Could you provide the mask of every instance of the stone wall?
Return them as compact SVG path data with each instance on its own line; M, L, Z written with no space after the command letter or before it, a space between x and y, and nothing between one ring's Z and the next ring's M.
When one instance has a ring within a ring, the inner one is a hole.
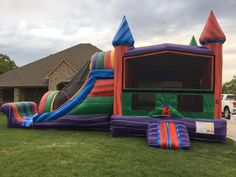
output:
M62 82L69 82L76 73L76 72L67 62L63 61L49 74L48 79L49 77L49 90L55 90L57 89L57 85Z

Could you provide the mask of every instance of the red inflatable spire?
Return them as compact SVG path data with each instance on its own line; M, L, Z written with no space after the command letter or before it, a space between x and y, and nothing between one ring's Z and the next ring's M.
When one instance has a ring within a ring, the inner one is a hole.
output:
M214 117L217 118L221 118L222 115L221 110L222 105L221 104L222 84L222 69L223 59L222 50L222 46L226 39L226 38L217 21L215 16L213 12L211 11L209 16L202 33L199 40L201 44L205 47L210 48L214 56L214 73L215 71L214 78L214 105Z
M226 39L225 35L219 25L213 12L211 11L207 21L201 35L199 40L202 45L210 43L218 42L220 43L224 43Z

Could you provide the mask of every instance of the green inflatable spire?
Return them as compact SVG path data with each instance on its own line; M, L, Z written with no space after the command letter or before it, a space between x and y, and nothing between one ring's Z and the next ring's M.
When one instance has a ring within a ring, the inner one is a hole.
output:
M192 46L198 46L198 45L194 36L193 35L189 45Z

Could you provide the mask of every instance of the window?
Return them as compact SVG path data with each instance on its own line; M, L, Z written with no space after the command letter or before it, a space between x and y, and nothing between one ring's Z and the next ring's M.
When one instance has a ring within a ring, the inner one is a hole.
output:
M61 90L69 83L67 82L62 82L58 83L56 87L57 87L57 90Z
M203 112L203 96L201 95L178 95L177 98L177 110L181 112Z
M169 53L165 53L163 54L125 59L125 63L124 84L124 88L156 89L212 89L212 62L211 58L196 56L190 56L181 54Z
M14 89L3 89L3 95L2 93L3 97L3 102L10 102L14 101Z
M27 88L21 89L22 92L24 96L22 99L22 100L27 101L33 101L37 103L39 103L42 97L48 90L49 89L45 88L41 87L43 88Z
M132 109L135 110L141 110L150 111L154 109L155 109L155 95L153 94L133 94L132 97Z
M226 100L231 101L236 101L236 95L227 95Z

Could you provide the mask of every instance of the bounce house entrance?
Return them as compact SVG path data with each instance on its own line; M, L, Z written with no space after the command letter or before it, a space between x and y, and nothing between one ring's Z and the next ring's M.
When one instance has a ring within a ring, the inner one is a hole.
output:
M123 115L136 115L163 116L163 110L170 109L171 117L187 117L196 118L200 117L207 118L213 118L214 97L213 94L213 56L195 55L184 53L168 51L157 54L140 55L124 58L123 93Z
M212 77L212 68L213 64L211 58L195 56L184 55L171 53L165 53L163 54L155 55L143 57L139 57L139 56L125 60L125 77L124 88L141 89L175 89L179 90L184 89L203 89L212 90L212 84L213 86Z

